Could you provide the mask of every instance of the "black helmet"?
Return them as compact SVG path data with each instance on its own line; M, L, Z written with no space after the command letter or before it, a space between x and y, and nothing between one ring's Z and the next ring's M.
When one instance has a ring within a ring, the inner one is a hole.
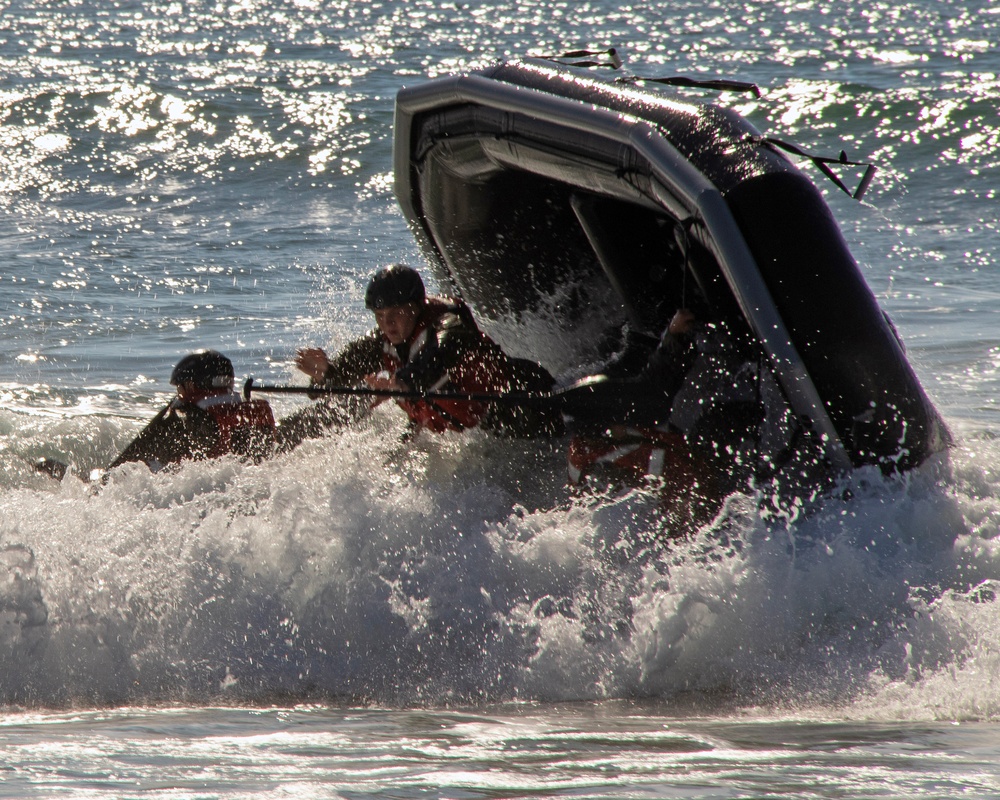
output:
M198 388L205 390L227 388L231 386L234 379L234 371L232 363L229 358L215 350L205 350L190 354L182 358L176 365L171 375L170 384L175 386L192 381Z
M379 270L370 280L365 295L365 306L371 310L400 306L410 303L423 303L426 296L424 284L418 272L413 268L403 264L393 264Z

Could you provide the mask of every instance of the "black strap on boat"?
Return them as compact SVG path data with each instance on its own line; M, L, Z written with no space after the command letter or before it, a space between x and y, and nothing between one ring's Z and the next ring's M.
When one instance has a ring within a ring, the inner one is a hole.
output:
M759 489L764 469L764 465L762 441L764 424L767 414L766 407L764 403L762 386L765 363L765 356L763 348L757 347L757 356L755 390L755 401L760 412L760 419L757 425L753 441L754 450L753 457L755 489Z
M849 161L845 151L841 151L839 158L834 158L812 154L793 144L772 137L760 136L750 136L749 140L757 144L766 144L812 161L831 181L852 198L860 201L863 197L876 173L877 169L873 163ZM836 175L827 164L837 164L847 166L864 166L866 169L857 188L852 192Z
M569 66L580 67L607 67L613 69L621 69L623 62L614 47L604 50L579 50L571 51L558 55L542 55L533 57L551 61ZM607 56L607 60L593 59L595 57Z
M683 255L682 283L681 302L682 308L687 308L687 280L689 272L691 272L691 242L689 234L690 229L695 222L694 217L689 217L683 220L678 220L674 227L674 238Z
M639 82L655 83L674 86L704 89L711 89L719 91L732 91L752 94L756 98L760 98L762 94L758 86L753 83L724 79L697 79L684 76L675 76L658 78L638 76L630 76L617 79L619 83L625 84Z

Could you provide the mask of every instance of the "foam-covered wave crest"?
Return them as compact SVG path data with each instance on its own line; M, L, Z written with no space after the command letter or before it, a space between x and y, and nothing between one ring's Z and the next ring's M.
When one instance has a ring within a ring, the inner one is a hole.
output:
M993 715L997 698L983 695L980 677L994 663L1000 632L991 620L1000 565L995 546L998 484L984 464L1000 463L990 441L956 453L954 466L934 465L895 481L860 473L837 499L828 499L794 522L765 519L752 496L733 495L715 521L689 540L666 543L654 499L640 490L606 498L570 499L564 487L562 449L472 435L421 438L399 446L400 415L383 409L363 428L305 444L299 450L256 467L223 458L155 475L139 464L118 468L101 489L70 476L61 483L6 491L0 537L2 564L0 670L3 703L48 706L156 702L265 702L279 698L338 698L394 705L642 697L750 707L839 709L839 713L933 717Z

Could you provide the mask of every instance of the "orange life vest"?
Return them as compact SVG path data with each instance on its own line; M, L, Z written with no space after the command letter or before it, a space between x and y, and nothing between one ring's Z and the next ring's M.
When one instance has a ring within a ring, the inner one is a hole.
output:
M615 426L607 436L574 436L570 443L568 458L569 479L571 484L578 485L588 476L601 469L609 469L632 483L638 483L646 476L664 477L690 474L692 460L683 435L678 432L653 428Z
M711 519L721 502L716 481L707 465L693 455L683 435L677 431L646 427L613 426L605 436L574 436L570 443L568 455L569 480L572 486L583 487L591 477L611 485L638 487L650 479L654 480L660 506L673 525L675 535L685 534Z
M392 374L417 357L437 334L439 325L444 317L452 313L461 318L461 323L469 327L479 339L479 345L464 354L453 368L443 374L429 391L464 393L496 392L505 390L505 358L499 347L473 324L470 316L462 315L458 301L451 301L441 298L428 298L425 308L407 342L408 348L406 363L401 359L396 347L383 337L382 367ZM487 406L483 403L460 401L398 399L397 403L417 426L428 428L438 433L449 430L460 431L477 426L487 411Z
M248 446L247 442L254 439L262 443L273 442L276 425L270 405L264 400L244 400L235 395L225 395L217 397L209 397L199 402L198 406L208 413L218 426L218 439L206 454L210 459L234 452L241 455L254 455L249 452L243 452Z

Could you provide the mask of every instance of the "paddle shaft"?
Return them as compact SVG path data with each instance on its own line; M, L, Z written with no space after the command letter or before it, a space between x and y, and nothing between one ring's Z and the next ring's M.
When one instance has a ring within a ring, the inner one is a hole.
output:
M354 396L399 399L435 401L451 401L484 403L493 402L511 404L540 404L562 402L567 390L548 392L468 393L454 392L380 389L365 387L349 387L345 386L325 387L255 385L253 378L249 378L244 384L243 393L244 398L249 400L253 392L318 395Z

